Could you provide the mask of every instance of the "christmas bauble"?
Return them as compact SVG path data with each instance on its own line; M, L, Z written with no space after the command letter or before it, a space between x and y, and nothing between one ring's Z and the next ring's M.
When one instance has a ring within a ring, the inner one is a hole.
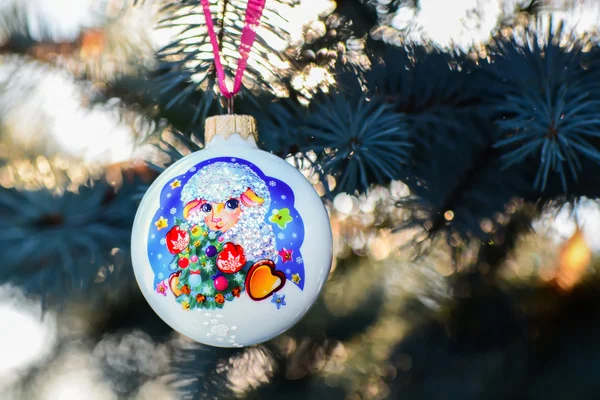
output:
M214 257L217 253L217 249L216 247L211 245L206 250L206 255L209 257Z
M188 246L189 240L189 236L186 231L182 231L179 226L174 226L166 235L166 245L169 252L173 254L177 254L183 251Z
M163 172L150 187L139 206L132 233L132 258L136 278L143 294L156 313L175 330L201 343L222 347L241 347L266 341L278 335L298 322L315 301L327 278L332 260L332 238L328 215L317 193L301 173L282 159L257 148L254 118L247 116L230 115L208 118L206 124L206 148L182 159ZM182 258L189 261L185 266L180 264Z
M219 276L215 278L214 283L215 289L219 291L224 291L228 288L229 284L227 279L223 276Z
M192 288L198 288L201 283L202 283L201 274L199 273L197 274L191 273L189 277L189 283Z
M246 259L244 253L243 246L235 244L231 242L227 242L223 247L223 250L219 254L217 258L217 267L220 271L224 273L231 274L235 273L241 270L246 264Z
M179 267L183 269L187 268L189 266L190 262L190 260L186 257L182 257L184 258L179 258L178 263Z

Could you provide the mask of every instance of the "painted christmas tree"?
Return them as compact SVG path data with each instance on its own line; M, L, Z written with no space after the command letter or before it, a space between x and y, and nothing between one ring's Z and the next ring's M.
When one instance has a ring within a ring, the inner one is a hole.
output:
M170 269L175 271L168 279L170 289L184 309L194 309L198 308L209 309L222 308L226 301L231 301L240 296L244 289L244 283L248 269L253 262L247 262L242 247L229 242L225 243L221 232L212 231L205 227L198 225L189 226L185 221L175 218L175 226L167 233L165 245L174 256L170 264Z

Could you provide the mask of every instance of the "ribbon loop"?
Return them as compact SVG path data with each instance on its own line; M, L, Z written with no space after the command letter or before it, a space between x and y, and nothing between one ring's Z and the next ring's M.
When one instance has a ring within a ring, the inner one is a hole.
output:
M222 94L225 98L230 99L228 108L232 108L233 102L233 96L240 91L242 84L242 79L248 63L248 59L254 42L256 37L256 31L260 23L266 0L248 0L246 11L244 26L242 30L241 39L239 50L240 55L235 76L233 90L229 90L226 85L225 78L225 74L221 60L218 40L215 31L211 13L209 0L201 0L202 5L206 21L206 25L214 56L214 62L219 86Z

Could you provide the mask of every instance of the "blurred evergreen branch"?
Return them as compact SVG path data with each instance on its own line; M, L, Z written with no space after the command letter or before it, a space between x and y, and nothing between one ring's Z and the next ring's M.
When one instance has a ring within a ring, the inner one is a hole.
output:
M132 223L138 203L132 196L139 190L135 184L128 184L117 190L102 179L80 188L78 193L68 192L58 196L47 190L21 191L14 189L1 189L0 194L0 219L4 228L0 236L0 241L6 249L2 271L2 280L20 285L29 293L43 295L50 301L64 301L70 294L85 293L88 297L96 281L106 284L123 284L131 279L131 268L128 255Z

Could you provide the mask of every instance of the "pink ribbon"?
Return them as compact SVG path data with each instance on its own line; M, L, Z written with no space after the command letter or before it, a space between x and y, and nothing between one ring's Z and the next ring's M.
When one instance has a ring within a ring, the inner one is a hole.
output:
M235 77L233 90L230 92L225 83L225 75L220 56L219 45L212 18L209 0L201 0L202 5L206 21L207 28L214 55L214 61L220 90L224 97L230 99L240 91L243 77L251 50L256 37L256 29L258 28L266 0L248 0L245 18L245 23L242 30L241 41L239 52L240 56Z

